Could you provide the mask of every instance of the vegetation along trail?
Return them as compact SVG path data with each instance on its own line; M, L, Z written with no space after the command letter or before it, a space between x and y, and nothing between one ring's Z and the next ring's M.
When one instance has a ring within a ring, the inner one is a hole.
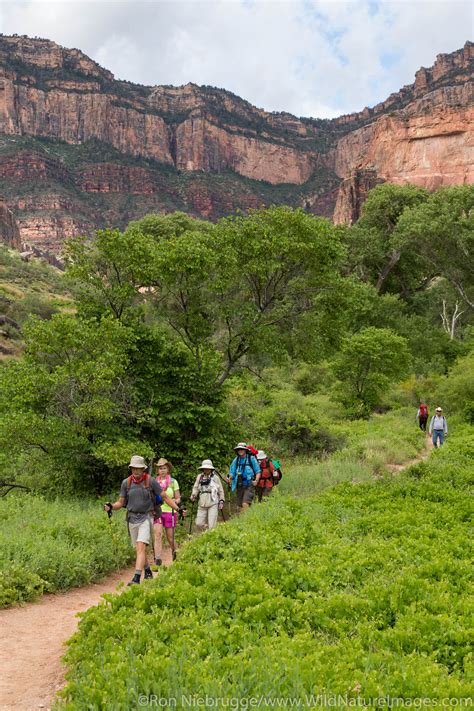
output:
M64 594L46 595L38 602L0 611L0 623L4 633L0 649L0 662L3 672L0 687L1 711L49 708L57 692L64 684L64 668L61 662L65 643L75 631L78 623L77 614L98 603L103 594L115 591L119 583L127 583L130 579L132 568L110 575L104 582L72 590ZM427 435L425 448L417 458L403 464L386 466L394 473L425 459L432 448L431 438ZM163 561L166 566L171 562L169 549L163 551Z
M45 595L37 602L29 603L24 606L0 610L0 623L2 630L2 639L0 643L0 664L2 671L0 682L0 711L28 711L32 709L49 708L57 692L64 684L64 676L65 670L61 662L65 644L75 631L78 623L77 614L98 603L104 593L114 592L120 583L127 584L134 572L134 567L110 575L102 582L71 590L64 594ZM163 553L163 563L168 566L171 561L169 550L165 549Z

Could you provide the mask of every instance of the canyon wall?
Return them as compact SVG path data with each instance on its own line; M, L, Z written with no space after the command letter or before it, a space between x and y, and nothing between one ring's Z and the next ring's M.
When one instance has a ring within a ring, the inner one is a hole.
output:
M115 80L112 74L77 49L66 49L48 40L0 36L0 192L15 215L23 240L58 254L65 238L109 225L123 228L129 221L150 212L164 212L178 209L213 220L236 210L277 203L289 204L348 223L356 221L369 189L380 182L413 183L432 189L440 186L474 182L474 94L473 71L474 45L468 41L462 50L438 56L432 68L420 68L413 82L374 107L332 120L299 119L286 113L267 113L225 90L193 85L148 87Z

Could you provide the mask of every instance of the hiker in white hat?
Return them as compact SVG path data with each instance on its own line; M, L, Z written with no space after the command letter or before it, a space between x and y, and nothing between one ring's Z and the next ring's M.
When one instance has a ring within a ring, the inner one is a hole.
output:
M444 444L444 440L448 433L448 429L446 419L443 414L442 407L437 407L435 411L435 415L432 417L429 428L429 434L432 435L432 440L434 448L440 447Z
M196 526L202 528L207 527L209 529L215 528L217 524L218 511L223 509L225 498L223 487L219 477L210 459L206 459L202 463L200 467L198 467L199 473L195 481L190 498L193 502L198 498L198 509L196 519Z
M261 472L259 481L256 487L257 496L259 502L270 495L274 486L278 484L281 478L281 474L280 469L276 467L273 461L269 458L264 450L259 450L256 456Z
M249 507L253 500L255 493L255 486L257 486L260 478L260 468L256 458L252 453L249 445L244 442L239 442L234 449L236 455L230 466L229 473L227 480L231 485L232 491L236 491L238 505L244 509Z
M146 547L152 540L152 533L153 519L160 508L156 500L165 501L174 511L179 511L179 506L162 489L159 483L146 472L147 465L143 456L133 455L129 464L129 476L122 481L119 499L115 503L106 502L103 508L111 515L112 511L125 507L127 511L127 521L132 544L136 550L136 567L134 576L129 585L140 584L142 570L144 569L144 579L153 579L152 571L146 563Z

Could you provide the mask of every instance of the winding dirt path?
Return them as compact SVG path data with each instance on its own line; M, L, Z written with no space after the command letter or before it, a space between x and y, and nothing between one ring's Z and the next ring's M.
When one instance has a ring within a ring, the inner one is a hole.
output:
M409 461L402 464L389 464L385 465L388 470L393 474L396 474L400 472L421 461L427 459L433 446L432 437L428 434L426 434L426 438L425 447L419 454L415 459Z
M78 621L77 614L99 603L102 595L116 590L119 583L127 583L133 575L134 568L128 568L108 577L102 582L62 593L45 595L36 602L28 603L24 606L0 610L0 711L27 711L41 709L49 709L58 690L65 685L65 669L60 660L65 651L65 643L77 629ZM171 560L169 549L165 548L163 552L163 564L169 565Z

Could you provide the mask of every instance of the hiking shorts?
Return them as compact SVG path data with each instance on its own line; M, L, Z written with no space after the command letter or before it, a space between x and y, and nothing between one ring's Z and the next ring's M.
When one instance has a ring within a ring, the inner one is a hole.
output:
M139 523L129 523L129 529L132 545L135 546L137 542L142 542L149 545L151 541L152 521L151 517L149 517L143 521Z
M154 525L161 525L165 528L175 528L176 526L177 516L176 512L162 512L160 516L154 520Z
M252 484L247 487L241 486L237 486L236 490L237 500L238 505L240 508L244 504L251 504L254 498L255 494L255 488Z

